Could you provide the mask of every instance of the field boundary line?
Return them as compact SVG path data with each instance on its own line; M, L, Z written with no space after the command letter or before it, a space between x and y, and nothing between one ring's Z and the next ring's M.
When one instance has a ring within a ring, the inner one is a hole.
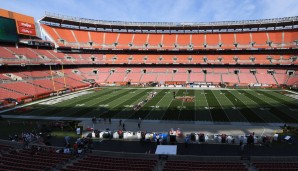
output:
M50 100L56 99L61 97L68 96L74 94L75 94L86 91L94 89L95 88L90 88L88 89L81 90L74 92L68 93L61 96L55 96L44 99L39 100L31 102L26 104L22 104L22 105L7 109L3 110L0 111L0 113L8 112L9 111L20 108L33 105L37 103L38 103Z

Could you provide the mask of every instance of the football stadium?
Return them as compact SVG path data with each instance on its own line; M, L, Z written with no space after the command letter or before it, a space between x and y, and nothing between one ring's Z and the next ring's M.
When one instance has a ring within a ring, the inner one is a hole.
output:
M298 170L298 71L298 16L291 16L262 19L198 22L158 22L119 21L85 18L84 11L79 12L82 17L68 16L67 11L61 11L61 14L43 11L42 17L36 18L25 13L0 8L0 170L61 170L65 171L96 170L112 171L121 170L129 171L136 170L156 171L219 170L261 171Z

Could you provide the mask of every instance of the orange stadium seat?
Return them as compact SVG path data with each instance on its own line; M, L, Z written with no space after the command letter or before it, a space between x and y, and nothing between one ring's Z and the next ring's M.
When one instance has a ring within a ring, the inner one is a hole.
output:
M183 81L187 82L188 80L188 73L184 72L186 73L177 73L173 74L173 80L171 81Z
M87 46L87 45L90 40L89 41L88 31L80 30L73 30L75 36L77 40L77 42L83 45Z
M173 81L173 74L171 73L162 73L157 75L157 80L158 82L163 84L164 83L167 81Z
M9 50L9 47L7 47L3 46L3 48L1 45L0 50L0 54L1 58L16 58L16 57L13 53L13 52Z
M141 78L140 82L142 83L153 82L157 81L157 74L153 74L147 73L148 74L143 74L143 76Z
M257 82L256 77L252 74L248 72L243 72L244 69L241 69L239 74L238 74L240 82L241 83L249 84L253 83L251 84L256 84Z
M280 31L276 32L268 32L269 37L269 41L272 42L272 47L282 47L283 40L283 36L282 32L278 32Z
M54 27L51 27L44 24L41 24L41 26L45 31L48 35L52 37L54 42L58 44L60 46L64 46L59 40L60 38L58 34L54 31Z
M147 43L147 39L149 35L150 34L146 34L136 33L135 35L134 33L134 38L132 44L133 42L133 48L137 49L141 48L142 50L144 47L145 43Z
M118 35L120 33L104 33L105 35L104 40L105 48L110 48L114 47L114 42L115 44L118 40L117 41Z
M222 80L224 83L237 84L239 83L238 76L235 74L232 73L228 74L222 74Z
M242 64L252 64L252 59L251 61L252 56L250 55L236 55L235 57L239 58L238 59L237 63Z
M175 56L177 59L175 63L179 64L183 63L181 64L186 64L190 63L189 57L190 59L189 55L177 55Z
M177 34L177 43L179 46L180 47L189 46L187 45L191 44L190 38L190 34Z
M203 61L204 56L200 55L191 55L192 61L191 59L191 63L197 64L201 64L204 63L204 59Z
M284 43L283 47L297 47L296 43L293 42L298 40L298 31L284 31L284 38L283 43Z
M153 48L157 49L159 48L159 44L161 44L161 42L162 34L149 34L148 39L148 44L149 44L148 48L151 49L155 49Z
M249 44L252 42L250 35L250 33L239 33L235 34L236 36L236 43L238 43L237 48L249 48L253 47Z
M204 46L203 46L205 43L205 35L203 34L192 34L191 39L192 44L191 42L192 46L193 44L193 49L204 49Z
M140 72L134 72L128 73L124 79L124 81L128 82L139 83L142 75L143 74L139 71Z
M206 76L206 82L219 83L223 82L221 80L221 74L207 73Z
M3 89L0 85L0 99L4 99L8 97L15 99L18 99L26 96L25 94L18 92L16 92L12 90Z
M254 63L257 64L271 64L269 60L266 58L269 56L265 55L253 55L253 57L255 57Z
M221 42L219 43L223 43L222 44L221 48L224 49L235 49L235 47L234 43L236 42L235 39L234 33L223 33L219 34L221 35Z
M77 43L77 41L75 39L74 35L72 34L72 30L60 28L54 28L58 34L60 38L61 38L65 40L69 43Z
M128 58L128 63L131 64L138 64L145 63L144 57L146 56L144 55L129 55Z
M258 73L257 72L256 77L258 81L258 83L263 84L276 84L276 83L273 76L269 74L265 73Z
M174 56L172 55L161 55L162 61L161 59L159 63L162 64L171 64L175 61L173 60Z
M93 43L93 47L96 48L102 48L104 43L104 39L103 36L104 38L104 33L100 32L89 31L91 32L89 32L90 34L90 39Z
M232 55L222 55L220 56L222 59L222 63L227 64L236 64L236 62L234 58L236 56Z
M205 82L205 74L203 73L197 73L191 72L190 74L189 81L192 82Z
M157 63L159 63L160 59L159 61L160 55L147 55L147 59L146 64Z
M163 44L162 49L175 49L175 46L174 46L176 43L176 34L163 34L163 38L162 43Z
M254 32L250 33L252 34L252 42L254 42L255 43L254 48L267 48L270 46L266 43L268 42L268 37L266 32Z
M119 36L118 43L117 41L118 45L117 46L116 45L117 49L128 49L131 47L128 45L132 43L133 34L129 33L120 33Z
M206 41L207 47L208 49L212 48L213 49L217 49L219 48L218 45L220 43L219 38L219 34L217 33L213 33L215 34L206 34Z

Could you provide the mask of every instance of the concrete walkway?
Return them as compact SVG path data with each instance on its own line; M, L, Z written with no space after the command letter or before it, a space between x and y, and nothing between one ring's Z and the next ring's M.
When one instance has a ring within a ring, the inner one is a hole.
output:
M220 134L224 134L236 136L241 135L245 135L249 134L253 132L259 136L272 136L276 132L281 132L280 126L284 123L271 123L273 124L260 123L250 124L252 123L224 122L213 122L175 121L151 120L142 120L140 126L141 124L141 131L154 132L168 132L172 127L175 131L178 127L185 134L189 134L193 132L198 133L204 133L209 135ZM83 121L79 124L85 128L90 127L100 130L104 130L108 128L113 131L120 129L122 129L122 125L119 127L119 119L112 119L110 125L107 118L105 122L102 118L94 124L93 123L91 118L60 117L31 116L7 115L2 115L2 118L21 119L26 119L49 120L72 120ZM125 130L135 132L139 131L138 124L138 120L127 119L123 119L121 123L125 123ZM297 124L289 125L292 126L298 126Z

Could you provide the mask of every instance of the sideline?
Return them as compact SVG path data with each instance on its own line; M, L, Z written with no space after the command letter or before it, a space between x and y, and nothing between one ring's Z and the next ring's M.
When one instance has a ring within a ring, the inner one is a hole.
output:
M59 96L48 97L48 98L43 99L31 102L17 106L3 110L0 111L0 114L3 113L13 110L24 107L32 105L43 102L52 100L57 99L62 97L66 97L67 96L72 95L86 91L88 91L93 89L95 88L88 88L86 89L85 89L69 93Z

